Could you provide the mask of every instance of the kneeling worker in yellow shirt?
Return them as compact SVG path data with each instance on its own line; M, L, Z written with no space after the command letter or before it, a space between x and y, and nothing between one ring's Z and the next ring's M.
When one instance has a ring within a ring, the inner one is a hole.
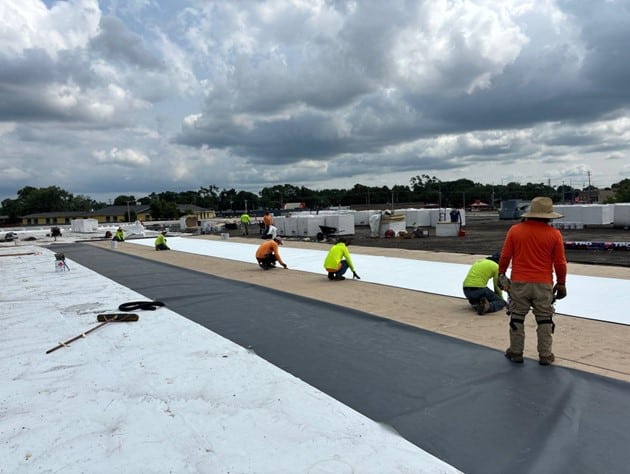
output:
M344 275L349 268L353 274L353 278L361 279L355 271L351 257L347 247L351 243L347 240L342 238L336 244L332 246L324 261L324 267L328 273L328 279L333 280L343 280L345 279Z
M507 303L502 296L502 292L498 283L498 264L500 257L500 252L493 255L474 262L463 282L463 292L471 305L476 310L479 315L498 311L506 307ZM493 283L493 290L487 287L487 282L492 279Z

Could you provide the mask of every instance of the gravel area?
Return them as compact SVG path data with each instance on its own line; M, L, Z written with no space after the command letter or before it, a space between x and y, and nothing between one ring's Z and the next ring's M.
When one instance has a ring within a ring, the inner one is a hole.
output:
M430 236L421 238L375 238L370 236L370 229L366 226L355 226L355 235L351 237L352 244L367 247L397 248L408 250L416 250L470 254L491 254L501 249L507 230L520 221L514 220L500 220L496 214L480 213L466 213L466 224L463 228L466 236L460 237L435 237L435 228L427 228ZM621 266L630 266L630 246L625 249L566 249L566 256L568 261L574 263ZM561 230L565 242L571 241L590 242L622 242L630 244L630 230L618 228L611 226L592 226L581 229L565 229ZM233 231L234 236L241 236L241 231ZM257 239L258 235L250 235L249 239Z

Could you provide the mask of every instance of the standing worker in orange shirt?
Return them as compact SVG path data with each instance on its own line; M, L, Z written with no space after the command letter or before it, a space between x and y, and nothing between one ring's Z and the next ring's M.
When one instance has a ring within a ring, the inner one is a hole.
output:
M276 267L276 261L282 265L286 269L288 268L282 259L279 253L279 245L283 244L281 238L277 237L276 238L263 242L258 248L256 254L256 258L259 265L262 269L267 270Z
M263 235L267 234L269 230L270 226L272 226L273 222L273 218L269 211L266 211L263 216L263 222L264 226Z
M553 301L567 297L566 284L567 265L561 232L549 225L551 220L563 216L554 212L552 200L547 197L537 197L532 200L530 211L522 215L524 221L511 227L506 236L499 262L499 285L510 294L509 311L511 317L509 325L510 346L504 354L511 362L522 363L525 337L524 320L531 307L537 323L537 345L540 365L551 365L555 359L552 349L552 336L555 326L552 319L554 312ZM505 275L511 261L512 267L510 279ZM554 286L554 272L556 281Z

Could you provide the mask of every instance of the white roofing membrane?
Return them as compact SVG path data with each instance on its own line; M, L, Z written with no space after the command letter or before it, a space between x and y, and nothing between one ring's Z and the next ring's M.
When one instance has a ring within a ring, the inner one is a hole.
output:
M235 472L279 473L286 472L333 473L454 473L459 471L402 438L395 431L368 418L232 342L164 307L152 312L139 312L139 322L111 323L48 355L45 351L96 326L95 314L116 312L122 302L147 300L141 295L68 259L70 271L56 272L53 251L39 247L0 248L2 275L0 325L0 376L0 472L83 472L202 473ZM186 247L187 239L169 239L169 245ZM233 243L219 248L237 249Z
M350 246L351 256L356 270L361 278L360 282L366 282L443 295L463 298L462 284L470 265L379 256L355 254ZM574 275L569 273L567 280L568 297L556 302L556 312L564 315L630 325L630 314L627 310L630 292L630 280ZM258 244L233 243L228 240L204 240L181 237L172 237L168 239L169 248L175 250L256 264L255 254ZM295 270L325 275L323 263L327 250L315 250L291 248L288 240L280 248L280 255L291 270ZM136 239L125 241L128 243L153 247L155 239Z

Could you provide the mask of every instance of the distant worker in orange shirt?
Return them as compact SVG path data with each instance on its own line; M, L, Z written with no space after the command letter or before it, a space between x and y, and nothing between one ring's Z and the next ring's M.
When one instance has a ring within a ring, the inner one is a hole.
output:
M263 222L264 226L263 235L267 234L269 230L270 226L272 226L273 222L273 218L269 211L266 211L263 216Z
M563 217L558 213L554 212L552 200L547 197L537 197L532 200L529 212L523 214L524 221L511 227L506 236L499 262L499 286L510 294L510 300L508 308L510 316L509 330L510 346L504 354L511 362L522 363L525 337L524 320L531 307L537 323L537 347L540 365L551 365L555 359L552 349L552 336L555 326L552 319L555 310L553 304L555 300L564 298L567 294L566 285L567 266L562 236L560 232L549 224L552 219ZM512 268L510 278L505 275L511 262ZM554 286L554 272L556 281Z
M288 268L286 264L282 259L279 253L279 245L283 245L282 240L278 237L264 242L258 247L256 254L256 258L259 265L262 269L267 270L276 267L276 261L286 269Z

